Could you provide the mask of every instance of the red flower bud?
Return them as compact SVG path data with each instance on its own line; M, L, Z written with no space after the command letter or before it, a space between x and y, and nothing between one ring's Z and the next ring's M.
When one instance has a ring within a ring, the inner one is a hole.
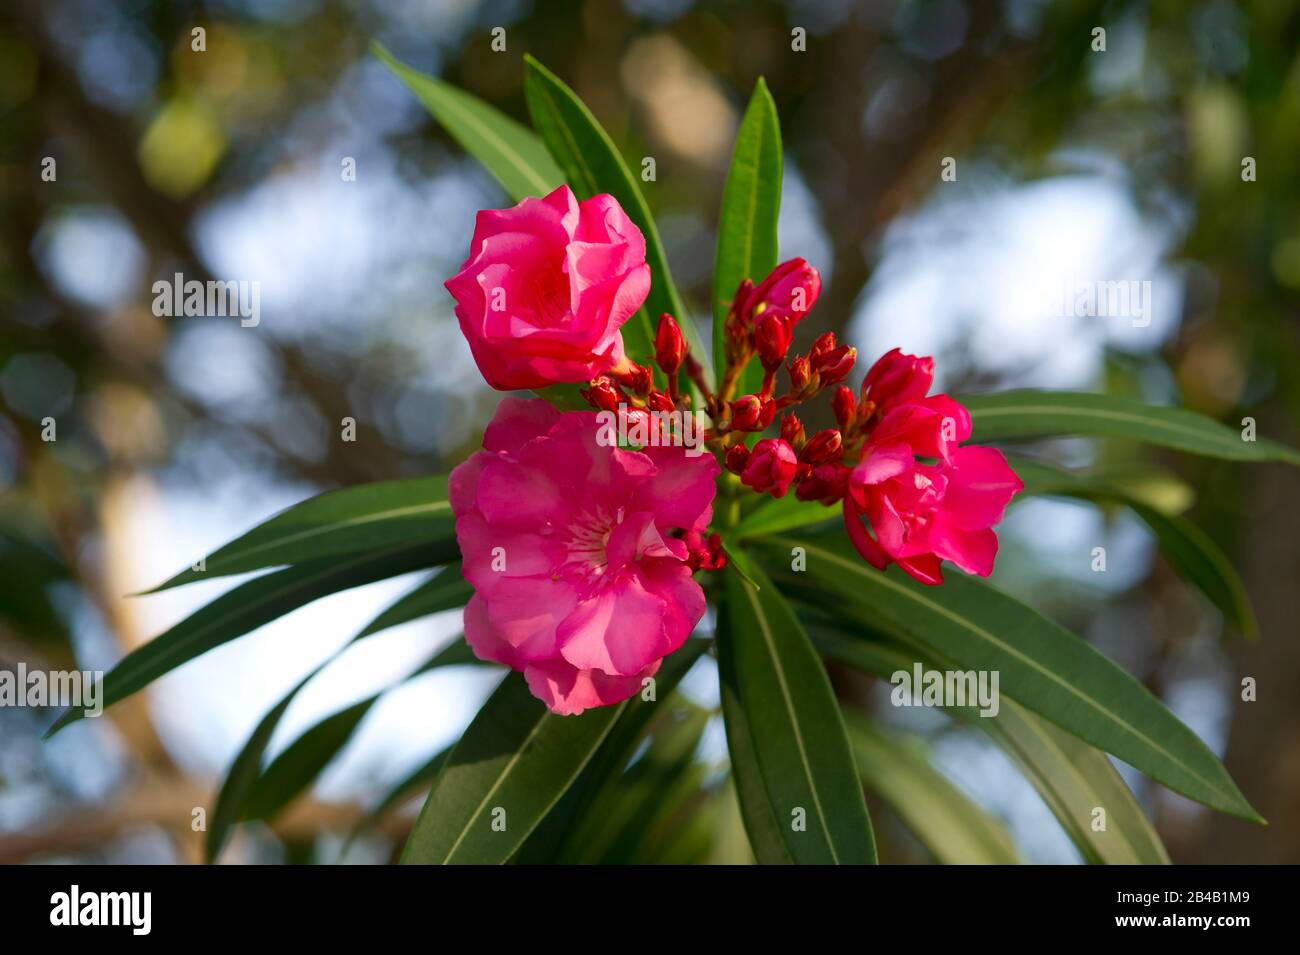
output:
M788 352L792 339L792 326L789 320L781 316L768 312L757 318L755 333L755 346L764 370L770 372L780 367Z
M742 483L761 493L768 493L775 497L784 497L795 475L798 464L794 450L784 441L779 439L764 439L756 444L741 476Z
M832 396L832 407L837 423L842 431L846 432L850 430L856 407L855 394L851 388L841 385Z
M675 410L675 405L672 399L665 393L653 389L647 397L647 405L651 411L666 412L670 412Z
M828 506L842 500L847 490L850 469L839 464L827 463L814 468L811 474L796 487L796 499L803 501L816 501Z
M731 402L731 428L735 430L748 431L757 430L763 409L762 399L757 395L750 394L741 397Z
M660 318L656 334L655 345L656 362L668 377L676 375L682 364L687 350L681 330L671 315L665 313Z
M764 397L762 401L757 430L764 430L771 425L775 417L777 408L775 400L770 397Z
M620 384L628 388L634 393L640 395L646 394L653 387L653 376L650 368L633 363L629 360L625 360L624 367L612 369L608 374Z
M817 433L808 440L800 454L800 460L813 465L817 465L829 462L838 457L842 449L842 434L836 429L826 429Z
M782 416L781 438L797 449L802 447L805 439L805 430L799 418L791 412Z
M809 360L815 365L820 357L835 350L837 346L836 336L834 332L826 332L817 338L809 352Z
M581 390L582 397L595 408L605 411L615 411L625 400L624 395L615 383L608 377L602 375L591 382L591 387Z
M812 367L819 380L821 388L844 380L852 370L856 359L856 350L851 346L841 346L828 352L824 352L812 360Z
M756 318L762 315L775 315L786 319L792 329L813 307L820 292L821 282L819 273L802 258L795 258L780 264L754 289L747 302L749 312Z
M738 444L728 449L725 459L726 467L733 473L738 474L742 473L747 463L750 456L750 451L744 444Z
M811 380L811 365L807 357L800 355L791 362L788 367L792 394L800 395L808 386Z

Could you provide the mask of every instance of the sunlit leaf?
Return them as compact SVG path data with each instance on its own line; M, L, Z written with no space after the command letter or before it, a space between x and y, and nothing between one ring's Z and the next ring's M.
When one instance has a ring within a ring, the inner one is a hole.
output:
M972 414L973 441L982 442L996 439L1029 438L1076 434L1127 438L1212 457L1244 461L1283 461L1300 466L1300 451L1262 438L1248 442L1238 430L1183 408L1150 405L1131 399L1093 393L1021 390L960 398Z
M762 862L787 860L802 863L870 863L876 860L874 838L840 712L823 666L786 601L764 578L759 591L728 569L719 617L717 640L725 719L742 808L757 858ZM776 836L785 848L767 843Z
M545 196L564 182L564 176L539 138L534 132L478 98L436 78L424 74L400 63L383 47L376 43L372 48L374 53L419 99L426 108L458 143L493 175L516 203L529 196Z
M778 259L777 229L781 198L783 160L780 127L776 108L764 80L759 78L738 131L721 203L712 295L714 367L716 380L721 381L725 365L725 318L738 284L747 277L758 283L776 266ZM751 362L740 383L738 395L757 391L763 373L756 362Z
M963 669L999 671L1002 692L1081 738L1117 756L1183 795L1248 821L1261 821L1211 750L1142 685L1086 643L1026 605L973 578L948 569L942 587L924 587L894 567L884 574L865 564L847 542L834 536L821 540L775 536L756 545L771 556L786 585L820 595L828 612L851 622L858 619L891 632L900 632L951 660ZM791 547L805 547L808 571L784 573Z

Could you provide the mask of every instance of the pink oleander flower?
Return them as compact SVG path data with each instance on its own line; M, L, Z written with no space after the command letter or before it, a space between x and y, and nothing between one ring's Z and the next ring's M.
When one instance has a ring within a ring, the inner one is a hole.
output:
M902 355L897 349L880 359L868 374L863 389L862 403L873 402L879 418L870 430L858 464L850 471L843 500L846 529L857 550L871 565L883 570L893 561L914 578L930 586L942 583L941 561L948 560L971 574L990 575L999 545L993 527L1002 519L1006 506L1023 485L998 449L959 445L972 434L969 412L947 395L924 396L932 381L933 359ZM917 459L936 459L933 465Z
M457 274L445 283L456 301L455 312L478 367L490 385L499 390L538 388L561 382L585 382L623 362L624 354L620 328L645 300L651 280L643 236L612 196L601 194L579 203L567 185L560 187L544 198L527 198L511 209L479 211L469 256Z
M649 447L639 453L600 445L596 412L559 412L545 401L504 398L484 436L483 448L451 473L450 494L465 577L476 590L464 613L465 638L479 657L522 671L532 692L557 714L578 714L588 707L618 703L637 692L663 659L681 646L705 611L705 597L692 576L687 538L698 543L710 520L719 467L712 456L689 457L681 447Z
M741 476L742 483L761 493L766 492L777 498L784 496L796 474L798 461L796 453L786 440L778 439L762 439L756 444L747 458Z

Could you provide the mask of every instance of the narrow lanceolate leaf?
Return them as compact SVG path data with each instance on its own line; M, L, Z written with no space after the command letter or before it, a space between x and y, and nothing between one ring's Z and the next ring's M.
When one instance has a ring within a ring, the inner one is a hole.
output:
M697 330L673 283L660 237L641 190L610 137L575 93L561 80L530 56L526 56L525 92L533 124L564 171L566 181L581 200L603 192L612 195L645 236L646 258L651 270L652 285L644 306L622 329L628 355L641 363L652 357L655 325L663 312L675 316L694 355L705 354Z
M654 678L653 699L643 692L629 698L623 712L595 755L562 799L535 830L511 860L517 864L534 864L554 862L572 841L574 825L590 812L592 803L604 789L616 786L642 740L648 724L665 709L664 703L671 699L678 684L704 653L710 644L704 639L688 639L682 647L664 659Z
M311 561L262 576L231 589L151 641L126 656L103 680L103 705L107 707L140 690L159 677L201 655L325 595L426 568L431 564L427 546L416 546L384 550L346 557ZM67 711L50 730L48 736L85 715L81 709Z
M725 319L739 282L748 277L758 284L778 262L778 223L782 183L782 144L777 110L764 80L759 78L738 132L723 194L719 221L712 301L713 323L713 348L715 375L720 380L725 368ZM762 373L753 362L745 374L750 381L742 380L738 394L756 392Z
M305 732L285 748L258 777L247 795L241 816L248 819L271 819L311 786L319 774L325 769L350 741L364 718L387 690L381 690L332 714ZM463 639L457 638L400 681L402 683L441 667L481 663Z
M288 508L207 556L199 566L179 573L152 591L156 592L191 582L323 558L354 554L402 545L428 544L428 567L449 562L457 557L454 533L454 518L447 497L447 476L372 483L324 493Z
M556 716L531 694L522 675L512 672L489 698L457 744L439 776L403 852L402 862L421 864L497 864L506 862L568 789L599 747L627 703L590 709L578 716Z
M401 64L381 45L373 44L373 52L420 100L425 107L458 143L493 175L515 203L529 196L545 196L564 182L564 176L537 135L529 129L483 101L451 85Z
M973 802L929 763L919 739L908 740L881 728L859 715L846 715L851 746L864 784L883 799L940 864L1017 864L1020 860L1013 841L1003 826Z
M876 859L874 837L840 711L824 669L795 615L777 589L764 579L759 591L735 573L727 572L718 628L718 652L724 687L724 715L742 809L758 860L840 864L873 863ZM784 853L765 842L776 835L784 846Z
M1257 631L1257 623L1244 583L1233 564L1214 541L1192 522L1161 510L1104 476L1082 475L1034 463L1016 461L1013 465L1025 483L1025 493L1068 497L1096 503L1115 503L1129 508L1148 525L1156 537L1161 551L1171 567L1201 592L1244 636L1253 637Z
M996 714L981 713L980 705L943 707L947 713L984 732L1018 765L1087 862L1098 864L1169 864L1169 857L1153 826L1106 754L1003 696ZM819 651L841 663L888 679L898 672L912 673L919 663L924 671L960 669L954 664L929 658L922 662L917 649L901 644L880 642L873 636L849 634L844 627L809 624L809 633ZM1099 830L1093 825L1097 808L1105 810L1107 827Z
M1115 755L1174 790L1208 806L1250 821L1262 822L1210 749L1140 683L1077 637L1024 604L975 579L949 569L942 587L927 588L894 568L884 574L866 565L846 541L776 536L757 545L774 558L774 567L788 569L790 548L805 547L807 572L781 574L795 588L807 589L826 598L826 611L846 620L860 619L905 636L947 658L963 669L999 671L1001 692L1088 742Z
M799 501L792 492L782 498L768 498L743 517L729 535L734 539L742 541L823 523L840 517L838 508L829 508L815 502Z
M206 861L213 862L219 854L234 824L249 815L247 801L261 771L261 764L271 738L292 701L310 681L356 642L381 631L418 618L462 606L468 599L471 589L461 576L458 564L443 569L389 606L346 644L307 674L263 718L235 758L223 781L210 819L205 845ZM466 643L459 639L435 656L441 666L474 661Z
M1212 457L1245 461L1283 461L1300 466L1300 451L1262 438L1246 441L1241 431L1182 408L1149 405L1139 401L1102 394L1024 390L960 398L972 414L973 440L980 442L997 439L1030 438L1077 434L1127 438Z

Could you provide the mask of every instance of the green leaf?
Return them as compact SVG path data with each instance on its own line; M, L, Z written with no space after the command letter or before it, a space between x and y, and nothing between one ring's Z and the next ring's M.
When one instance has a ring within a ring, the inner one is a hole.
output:
M590 806L583 811L558 860L562 864L615 864L646 859L657 840L657 823L677 809L682 782L690 781L689 771L710 714L700 707L679 701L675 711L661 706L645 751L633 766L620 775L607 779Z
M242 818L251 819L271 819L308 788L311 784L347 744L366 715L387 689L373 694L329 716L305 732L282 751L260 775L247 795ZM398 681L399 685L440 667L481 664L463 638L458 637L415 670Z
M819 540L772 537L758 545L774 556L774 566L788 568L790 548L805 547L808 571L781 575L792 587L809 589L825 601L826 610L845 620L863 620L902 634L950 659L963 669L999 671L1001 692L1078 736L1115 755L1185 796L1248 821L1262 822L1213 753L1146 688L1083 641L1029 607L983 583L950 569L942 587L926 588L896 568L884 573L867 566L844 539Z
M380 694L374 694L332 714L309 729L279 754L256 780L247 795L243 811L243 819L271 819L306 789L351 739L358 726L379 698Z
M725 369L725 319L739 282L748 277L758 284L778 263L778 221L781 198L783 161L780 127L776 107L764 80L759 77L738 132L722 198L713 284L713 352L716 379L720 381ZM753 362L740 381L739 394L755 393L761 383L761 370Z
M603 192L612 195L645 236L647 261L651 269L652 285L644 306L622 329L628 356L643 362L654 353L654 334L659 315L665 312L675 316L694 356L705 354L695 324L685 307L672 280L658 231L639 186L606 131L571 89L530 55L526 57L525 94L533 124L562 168L567 182L581 200Z
M372 51L420 100L426 108L459 144L491 173L516 203L529 196L545 196L564 182L563 174L535 133L481 100L451 85L401 64L378 43L372 45Z
M330 558L312 561L258 577L231 589L148 643L129 653L103 680L102 694L105 708L140 690L157 678L203 654L323 596L428 567L431 562L428 546L403 547L356 555L343 559ZM47 737L84 716L83 710L69 710L48 730Z
M365 484L324 493L290 507L205 557L203 570L188 569L148 592L157 592L191 582L324 558L356 554L400 545L427 544L428 566L449 562L458 556L454 535L454 518L447 497L447 476Z
M878 727L860 715L845 714L850 741L863 783L883 799L940 864L1018 864L1020 860L1013 841L1002 825L974 803L929 762L919 739L906 739Z
M997 715L981 716L979 705L944 707L945 711L987 734L1020 768L1088 862L1106 864L1169 864L1169 857L1153 826L1106 754L1034 714L1003 695ZM960 669L954 663L928 658L923 661L915 647L890 644L847 633L839 627L809 623L809 632L818 650L836 661L887 678L900 671L911 672L918 662L925 671ZM1106 830L1093 830L1093 812L1098 806L1106 810Z
M1172 568L1199 590L1247 638L1257 634L1257 622L1243 582L1232 563L1215 542L1191 521L1161 511L1104 476L1089 476L1018 460L1012 464L1026 485L1025 493L1070 497L1095 503L1113 502L1128 507L1145 522L1155 535L1162 553Z
M728 569L724 576L724 599L720 608L717 640L720 670L726 692L723 701L729 744L746 824L760 862L781 857L776 846L766 844L776 831L790 860L799 863L874 863L877 858L871 825L838 706L822 664L785 599L764 578L759 591Z
M403 852L403 863L438 864L491 864L507 862L583 770L627 705L597 707L577 716L556 716L531 694L522 675L511 672L491 696L465 732L440 773ZM502 820L504 811L504 830L493 826Z
M829 508L816 502L799 501L792 493L780 498L767 498L742 518L730 534L734 539L743 541L840 519L840 510Z
M427 760L416 767L390 788L383 798L369 811L350 835L339 857L346 856L348 848L357 837L370 829L392 810L413 796L420 788L433 782L451 754L452 747L448 746L436 752Z
M387 608L342 647L311 671L284 696L263 718L235 758L222 783L209 824L205 845L207 862L214 861L223 847L232 827L239 819L248 817L247 802L251 791L258 779L264 754L284 714L298 693L317 675L356 642L388 628L422 617L464 605L472 591L460 574L459 565L444 569L419 585ZM440 653L441 665L475 661L464 641L459 639ZM468 654L469 660L459 659Z
M997 439L1042 437L1076 434L1127 438L1212 457L1243 461L1283 461L1300 466L1300 452L1281 444L1263 439L1246 442L1238 431L1192 411L1175 407L1154 406L1130 399L1100 394L1023 390L960 398L972 415L974 441L983 442Z
M646 700L640 692L629 699L624 710L599 750L564 796L511 859L516 864L534 864L554 861L569 850L574 826L591 811L592 803L605 788L618 785L621 775L639 746L648 725L665 708L661 703L671 699L677 686L710 646L710 640L688 639L684 645L665 659L654 676L655 692L653 700Z

